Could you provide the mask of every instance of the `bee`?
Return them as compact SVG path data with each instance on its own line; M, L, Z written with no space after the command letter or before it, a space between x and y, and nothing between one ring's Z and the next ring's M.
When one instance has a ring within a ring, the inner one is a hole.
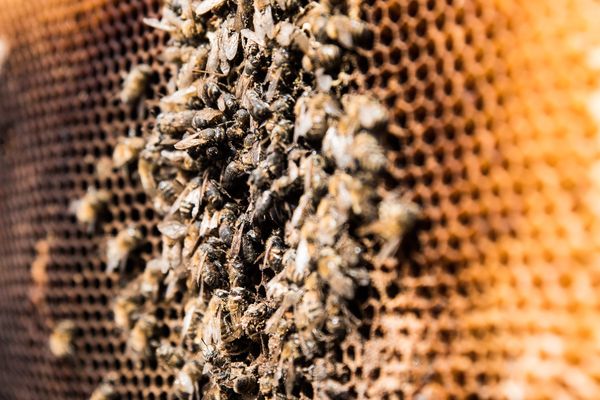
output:
M202 299L198 297L193 297L187 301L184 307L185 312L181 330L181 334L182 342L195 339L199 327L206 307L205 306Z
M110 198L109 192L102 190L98 190L90 186L84 196L80 199L74 201L70 204L69 211L73 213L79 223L87 225L92 229L98 219L106 209L107 204Z
M138 137L120 137L115 147L112 158L114 167L119 168L135 160L145 145L145 139Z
M237 160L233 160L226 166L221 178L222 186L227 189L231 189L244 177L248 174L248 169L245 164Z
M146 91L150 78L153 73L152 69L149 65L141 64L134 67L128 74L123 83L122 89L119 96L121 101L122 102L129 105L134 105L143 97Z
M242 318L243 314L247 308L252 297L252 293L248 290L242 287L233 287L230 291L227 300L226 306L234 324L238 325L241 318Z
M183 240L182 253L182 257L185 259L189 259L196 250L199 244L200 240L200 231L201 223L198 221L192 221L188 226L186 235Z
M192 261L192 265L194 265L193 277L194 281L199 282L201 278L203 282L208 288L217 288L226 286L227 278L225 270L223 265L226 255L225 251L222 247L222 243L218 238L211 237L204 243L199 246L198 251L194 255Z
M222 90L216 82L211 80L206 80L199 88L199 96L207 106L216 107L218 100L222 93Z
M204 129L213 126L217 125L223 121L223 113L219 110L211 108L203 108L202 110L196 111L194 116L192 120L191 126L195 129Z
M352 154L354 139L354 137L351 132L341 131L338 126L331 125L327 130L323 140L323 145L322 149L325 156L336 164L338 168L343 170L345 169L349 170L353 168L355 159Z
M303 68L309 71L314 71L321 67L323 70L330 71L335 69L340 65L342 58L342 52L338 46L331 44L322 44L313 42L310 47L309 50L302 60Z
M375 137L367 132L362 132L355 136L352 144L352 148L351 152L353 157L357 160L359 165L365 170L376 173L382 170L387 163L387 158L384 150Z
M250 283L250 278L248 275L248 270L244 264L235 259L229 261L227 265L228 269L229 280L230 286L235 287L249 287L251 282Z
M222 93L217 102L217 107L221 112L231 116L238 111L239 104L235 96L230 93Z
M213 209L220 209L224 203L224 199L217 182L213 180L205 180L206 183L203 188L204 192L202 197L205 199L209 207Z
M138 173L140 177L140 181L145 193L153 196L157 188L157 186L153 172L155 168L155 164L149 159L145 157L140 157L138 160Z
M336 41L346 48L348 49L352 49L357 45L363 43L367 38L370 32L367 24L357 19L351 19L350 17L339 14L328 17L326 25L325 31L330 40Z
M347 116L340 121L340 130L355 133L361 128L371 132L385 129L389 119L389 114L386 108L379 102L365 95L345 95L342 99L343 106Z
M282 260L284 253L286 249L285 245L282 239L278 234L274 234L267 239L265 247L265 253L263 263L261 269L271 268L274 272L279 273L281 270L282 264Z
M362 235L374 234L383 241L383 245L377 257L379 262L389 257L395 253L399 246L405 234L413 228L421 212L420 208L414 203L404 200L396 193L388 193L386 197L379 203L378 210L378 219L370 224L359 229L358 233Z
M111 273L119 266L123 268L130 254L141 244L143 239L140 231L134 226L129 226L129 227L121 231L115 237L108 239L106 247L106 255L107 259L106 263L107 273Z
M186 132L192 124L193 119L198 111L192 110L184 110L186 111L168 112L162 113L157 116L156 127L160 133L170 136L177 136Z
M230 246L232 242L234 233L234 224L236 219L236 215L235 208L230 204L232 203L227 203L221 212L219 218L220 222L218 232L219 237L223 242L226 246Z
M353 280L343 272L348 268L344 263L343 258L336 253L332 248L328 247L320 250L319 259L317 263L317 270L320 278L325 282L327 282L332 292L341 297L351 299L354 297L355 286Z
M259 122L261 122L268 118L271 113L270 107L266 102L262 101L260 97L256 91L252 90L248 90L245 94L245 98L248 104L248 110L253 119Z
M271 151L278 147L286 148L290 142L291 138L291 133L294 127L293 123L287 119L278 119L275 121L271 120L266 123L266 128L269 133L269 138L271 142L269 149Z
M153 344L152 340L156 333L157 321L153 316L147 315L142 315L135 324L130 333L127 342L127 347L135 357L147 358L153 354L153 349L152 351Z
M113 384L107 383L101 383L92 393L89 400L116 400L119 396L114 387Z
M110 178L113 173L113 162L111 158L106 156L101 157L90 162L95 163L95 167L96 177L101 180L105 180Z
M204 365L200 362L196 360L188 360L177 374L173 384L173 391L176 398L183 399L193 399L200 395L200 386L199 381L202 375L202 372Z
M35 285L45 285L48 280L47 266L50 261L50 253L52 238L48 237L47 239L42 239L36 242L35 247L36 256L34 260L31 265L31 274L32 280Z
M73 354L74 349L73 344L73 340L76 332L76 328L74 322L70 320L62 320L54 328L49 338L49 348L52 354L56 357L63 358Z
M162 272L166 273L168 269L174 269L182 262L182 242L187 232L187 226L175 220L167 220L158 224L158 230L161 232L163 241L162 255L162 259L165 260L164 268Z
M221 7L225 4L225 0L203 0L196 6L195 10L195 14L196 16L200 16L212 11L213 12L217 9Z
M296 121L294 135L294 141L301 137L305 137L310 141L319 140L323 138L333 118L338 118L341 114L341 110L338 104L329 94L322 93L318 93L312 96L304 95L298 100L295 106Z
M313 268L316 250L316 246L304 237L302 236L295 251L294 263L286 262L285 261L291 259L292 251L290 250L286 251L283 257L286 266L287 277L293 282L298 283L302 283L309 274Z
M251 395L256 393L258 389L258 383L255 375L246 374L248 375L243 375L236 377L233 381L233 389L235 393L242 395Z
M184 365L186 358L186 354L184 350L180 347L173 346L169 343L162 343L156 350L156 354L158 361L171 368L179 369Z
M210 128L204 129L200 131L195 132L189 135L184 136L181 141L177 142L174 147L178 150L186 150L191 149L197 147L204 147L212 145L217 146L221 145L225 137L225 132L222 128L218 127L216 128Z
M182 185L176 180L163 180L158 183L158 188L159 201L155 201L154 208L165 210L169 209L169 203L172 204L182 189Z
M190 86L185 88L181 88L173 93L167 96L161 98L159 104L162 111L180 111L184 107L195 103L196 99L198 99L197 92L197 88L194 84Z
M159 294L159 290L162 285L163 277L163 273L162 271L167 269L166 261L161 258L158 258L148 261L141 277L139 290L142 296L146 298L152 299L152 301L156 301Z
M326 166L326 160L320 155L313 153L302 159L300 163L299 172L304 181L304 192L311 192L317 197L319 197L326 192L329 176L324 170Z
M140 310L144 302L143 296L139 295L127 295L123 293L123 294L117 296L113 304L112 310L113 310L115 324L122 329L129 330L131 327L134 321L138 319Z
M197 71L204 70L208 60L209 46L205 44L194 48L188 49L188 54L186 54L186 60L178 71L176 83L177 88L185 88L192 85L196 77ZM193 23L193 21L186 21L186 27L188 23Z
M260 238L258 234L255 230L251 229L243 235L242 240L242 257L245 262L249 264L253 264L258 258L260 254L260 249L262 244Z
M266 101L272 101L276 93L281 79L290 73L289 69L290 57L289 51L283 48L277 48L273 50L271 58L271 64L264 82L270 84L265 95Z
M182 169L186 171L198 171L199 167L198 164L186 151L178 150L171 151L167 150L163 150L160 154L163 159L168 161L178 168Z
M251 339L257 338L265 330L266 322L272 313L272 309L264 302L258 302L249 305L244 312L240 320L240 325L246 335Z

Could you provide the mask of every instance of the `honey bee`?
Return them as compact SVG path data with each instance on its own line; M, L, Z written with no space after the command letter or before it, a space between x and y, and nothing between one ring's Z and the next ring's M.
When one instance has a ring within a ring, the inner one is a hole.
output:
M352 145L352 155L358 162L361 167L366 170L372 172L378 172L382 170L387 163L387 159L384 150L373 135L365 132L362 132L355 136Z
M312 269L314 264L314 257L316 250L316 245L303 237L300 240L297 248L295 252L295 258L294 263L291 263L286 266L287 277L294 283L302 283L304 279L308 276Z
M196 110L184 110L186 111L167 112L159 114L156 121L156 128L162 134L170 136L177 136L182 134L187 131L191 125L193 119L196 114Z
M344 263L344 259L331 248L325 248L320 251L317 270L319 275L325 282L327 282L331 290L337 295L344 298L351 299L354 297L355 286L353 280L348 276L344 274L344 270L348 268Z
M129 227L119 232L115 237L111 238L107 241L106 252L107 262L106 260L107 273L111 273L119 266L123 268L131 252L137 248L141 244L143 239L140 231L134 226L129 226Z
M76 332L76 328L74 322L70 320L62 320L54 328L49 338L49 348L52 354L56 357L62 358L73 354L74 349L73 344L73 340Z
M240 325L246 335L251 339L256 339L265 329L266 323L273 310L264 302L257 302L259 303L250 304L245 311L240 321Z
M119 397L113 385L109 383L101 383L92 393L89 400L115 400Z
M223 114L220 110L206 107L201 110L195 111L191 126L195 129L204 129L213 126L217 125L223 121Z
M156 355L158 360L162 363L166 365L171 368L175 368L180 369L184 364L186 359L186 355L184 350L180 347L173 346L169 343L162 343L156 350Z
M101 180L109 179L112 175L113 171L113 163L111 157L103 156L91 162L96 163L95 169L96 177Z
M405 234L413 228L421 212L420 208L415 204L405 200L395 193L388 193L386 197L379 203L378 210L378 219L374 222L360 229L358 233L362 235L369 234L374 234L383 240L384 244L377 257L380 261L387 258L395 253L401 242Z
M120 100L124 103L130 105L136 104L144 95L148 85L149 79L153 73L152 69L149 65L141 64L134 67L125 78L120 95Z
M167 269L166 261L161 258L149 260L141 277L139 290L143 297L152 299L152 301L156 301L158 297L160 288L163 281L163 273L162 271Z
M154 354L152 349L153 345L152 341L156 332L157 320L153 316L147 315L142 315L135 324L130 333L127 342L127 347L129 351L131 351L134 356L141 358L146 358Z
M295 108L295 113L297 117L295 125L294 138L295 142L301 137L305 137L309 140L318 140L323 138L333 118L338 118L341 114L341 109L331 95L323 93L318 93L311 96L303 95L297 102Z
M133 321L138 319L140 310L144 302L144 298L140 295L128 295L122 294L117 296L113 304L113 311L115 324L122 329L129 330L133 323Z
M226 286L227 279L226 272L223 265L225 260L226 253L222 247L222 243L218 238L211 237L204 243L199 246L198 251L194 255L192 259L194 267L193 276L193 280L198 282L202 279L203 284L210 288L217 288Z
M74 201L70 204L69 211L75 214L75 216L78 222L87 225L92 230L97 220L106 209L106 206L110 198L109 193L103 190L98 190L90 186L84 196L80 199Z
M187 301L184 307L185 312L182 324L181 333L182 342L188 339L193 340L196 336L198 328L204 314L205 307L201 298L197 297L193 297Z
M243 375L236 377L233 381L233 389L235 393L242 395L251 395L256 393L258 389L258 383L255 375L246 374L248 375Z
M178 150L171 151L167 150L163 150L160 154L163 159L169 161L173 165L178 168L182 169L186 171L198 171L199 167L198 164L186 151Z
M115 147L112 158L114 167L119 168L135 160L145 145L145 139L138 137L120 137Z
M336 69L340 64L342 57L342 52L338 46L331 44L322 44L313 42L310 47L309 50L302 60L303 68L309 71L314 71L321 67L323 70L330 71Z
M343 130L353 133L357 132L361 128L365 129L372 132L385 129L389 119L389 114L386 108L379 102L365 95L347 95L341 98L347 117L342 119L340 124L342 132Z
M161 232L163 240L162 258L165 262L163 265L163 273L166 273L170 269L176 268L182 262L182 242L187 232L187 227L178 221L174 220L167 220L158 224L158 230Z
M239 321L240 321L249 304L249 302L252 298L252 293L248 290L242 287L235 287L230 290L227 300L226 306L232 320L235 325L239 325Z
M278 234L274 234L267 239L265 247L265 251L264 260L261 269L271 268L275 272L277 273L281 271L283 255L286 249L285 245L282 239Z
M336 41L346 48L351 49L365 41L370 32L367 25L358 19L351 19L350 17L339 14L328 17L325 29L325 31L330 40Z
M267 118L271 113L270 107L266 102L262 101L260 97L256 91L252 90L248 90L245 94L245 99L248 105L248 110L253 119L259 122L261 122Z
M173 384L173 392L177 399L190 399L199 398L200 392L200 386L199 381L202 375L204 365L200 362L196 360L188 360L177 374Z
M140 177L140 181L144 190L145 194L153 195L157 189L157 185L154 177L153 172L155 164L154 164L148 159L144 157L140 157L138 160L138 173Z

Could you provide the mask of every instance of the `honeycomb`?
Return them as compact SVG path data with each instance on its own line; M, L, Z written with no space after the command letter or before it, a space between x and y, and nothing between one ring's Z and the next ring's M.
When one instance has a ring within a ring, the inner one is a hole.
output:
M351 369L357 398L387 399L490 398L565 398L592 399L600 397L599 302L595 293L600 285L597 263L600 252L599 164L600 96L600 5L593 0L521 1L512 0L364 1L361 17L373 26L373 48L362 50L355 82L358 90L374 94L392 110L395 119L385 143L393 152L390 162L395 169L388 185L403 187L425 214L414 233L404 241L398 260L370 271L374 290L364 296L365 321L359 335L343 344L343 360ZM174 378L154 363L135 364L125 353L125 339L112 320L110 301L132 276L105 272L104 241L135 221L149 240L141 255L144 262L160 253L157 217L139 184L125 173L104 173L102 159L111 156L118 138L132 132L139 136L153 124L157 110L142 111L122 105L117 99L121 83L130 66L145 63L159 71L148 92L149 99L164 94L171 71L156 60L168 37L142 24L142 18L158 16L161 1L2 0L0 11L0 302L0 397L8 399L87 398L104 377L114 375L120 398L167 399ZM79 225L68 209L72 200L81 197L90 186L110 192L107 222L93 231ZM47 339L60 321L69 319L77 325L73 356L60 361L49 352ZM164 338L183 316L180 307L155 309Z

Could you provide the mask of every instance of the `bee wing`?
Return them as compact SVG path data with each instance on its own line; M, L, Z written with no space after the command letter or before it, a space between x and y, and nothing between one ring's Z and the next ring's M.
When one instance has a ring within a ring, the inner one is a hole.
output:
M239 254L241 245L243 232L245 224L244 220L237 228L236 234L234 235L230 249L230 253L229 254L230 257L234 257L238 255Z
M210 50L207 61L206 68L207 72L212 73L216 73L219 65L219 51L221 39L220 41L221 34L219 30L215 32L208 32L207 36L209 40Z
M197 308L197 302L194 300L192 300L192 304L188 307L185 313L182 325L181 334L181 338L185 338L188 331L190 327L195 313Z
M269 70L269 74L268 72L266 79L265 77L265 82L269 81L269 86L265 96L269 103L273 99L276 93L278 84L282 74L282 68L273 68Z
M185 104L192 96L196 94L197 90L196 86L190 86L179 90L168 96L163 97L160 101L161 103L170 104Z
M196 179L192 179L184 189L179 195L171 207L166 216L170 216L174 214L179 208L181 204L181 203L191 191L198 187L198 180Z
M225 0L204 0L196 7L195 11L196 15L200 16L212 11L212 10L222 6L225 2Z
M266 45L263 39L255 32L249 29L242 29L240 32L242 36L248 40L255 42L257 44L262 47L265 47Z
M174 148L178 150L185 150L202 145L203 144L203 140L199 138L200 133L198 132L197 132L193 134L186 137L178 142L174 145Z
M236 56L239 45L239 39L240 35L238 32L234 32L229 36L223 36L223 51L227 60L233 60Z
M169 221L164 221L158 224L158 230L164 235L169 238L173 240L178 240L184 237L187 231L187 227L183 224L178 221L174 220L167 220Z
M294 305L301 299L302 295L301 291L291 290L285 294L280 306L275 312L267 321L265 327L265 332L270 333L274 333L276 329L279 322L285 313L290 307Z
M218 119L222 117L223 113L219 110L207 107L203 109L196 112L195 117L209 123L215 123Z
M143 18L143 23L153 28L169 32L175 32L176 28L159 20L155 18Z
M270 5L269 7L268 5L263 11L255 10L253 19L254 25L256 35L264 42L265 37L273 38L274 24Z

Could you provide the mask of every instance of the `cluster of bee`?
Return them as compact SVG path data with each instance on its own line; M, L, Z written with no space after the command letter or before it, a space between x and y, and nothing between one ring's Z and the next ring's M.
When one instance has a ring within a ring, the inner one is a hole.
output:
M131 281L114 301L115 324L128 333L127 351L138 360L153 358L174 374L173 394L180 399L270 398L349 398L349 370L340 360L340 344L357 326L361 317L351 305L357 292L369 286L369 267L394 255L404 233L413 225L419 210L396 191L382 190L387 162L386 152L380 142L389 121L385 107L369 96L352 94L349 86L355 62L355 48L370 40L369 28L359 19L359 1L221 0L167 0L160 19L144 19L146 24L169 33L171 40L161 59L176 68L153 129L142 137L122 137L114 150L113 165L137 176L161 217L162 255L148 262L144 271ZM106 251L108 271L118 270L145 239L138 228L132 225L107 241ZM153 72L149 66L138 65L125 80L120 99L133 107L142 101ZM152 304L181 303L185 312L180 324L168 338L161 336ZM108 199L105 193L91 190L72 207L79 221L92 225ZM115 392L107 381L94 393L95 399L113 398Z

